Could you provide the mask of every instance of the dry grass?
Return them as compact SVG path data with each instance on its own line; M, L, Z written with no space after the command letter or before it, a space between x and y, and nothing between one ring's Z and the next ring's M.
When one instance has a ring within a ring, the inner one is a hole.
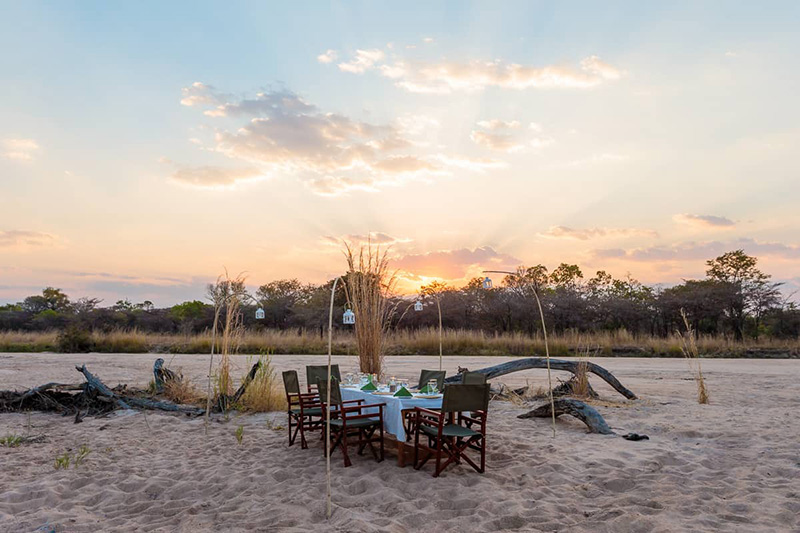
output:
M667 337L635 336L623 330L614 332L580 333L568 332L547 336L552 357L577 356L584 350L589 350L595 356L683 357L684 334L677 332ZM108 333L92 333L93 351L105 353L178 353L209 354L213 343L212 331L193 335L147 333L135 330L125 331L121 330ZM518 333L491 334L479 331L450 329L443 332L444 355L494 355L539 356L544 353L543 339ZM238 352L250 354L327 354L327 340L316 331L302 332L293 329L284 331L274 330L244 331L238 341ZM738 342L728 337L695 335L695 344L699 353L706 357L743 357L800 356L800 339L771 339L763 336L757 341ZM436 328L418 330L386 331L383 340L385 355L438 355L439 345L438 332ZM56 351L57 331L43 332L0 332L0 352L33 352ZM349 331L340 331L333 334L333 354L355 355L358 350L355 336ZM216 338L215 354L220 354L222 347L221 338Z
M686 331L683 337L683 353L689 363L690 370L697 385L697 399L700 404L709 404L709 394L702 372L699 353L694 337L694 332L683 309L681 309L681 315L685 325Z
M384 340L390 324L390 320L395 309L390 304L388 298L393 292L396 282L396 273L389 271L389 262L387 253L369 244L360 246L357 253L345 243L345 255L348 265L348 271L345 284L348 292L348 298L351 303L356 316L355 333L361 372L382 376L384 350Z
M258 412L285 411L287 407L286 397L274 369L271 365L271 361L269 355L261 355L258 360L260 366L253 380L249 383L245 393L240 400L240 408L247 411ZM252 367L252 362L248 360L248 367Z
M175 372L180 378L176 380L171 380L164 383L163 394L167 399L175 403L182 404L198 404L206 399L198 387L183 377L179 368Z

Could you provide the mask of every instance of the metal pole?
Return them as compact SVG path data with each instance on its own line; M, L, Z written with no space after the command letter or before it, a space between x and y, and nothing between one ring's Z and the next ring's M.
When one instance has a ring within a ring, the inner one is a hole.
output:
M442 359L443 355L442 340L443 333L442 328L442 316L439 298L439 294L435 294L438 311L439 325L439 371L443 370L442 369Z
M328 350L327 373L326 410L326 441L325 445L326 455L326 518L329 519L332 513L331 494L331 463L329 445L330 447L330 408L331 386L332 331L333 311L336 287L340 278L338 276L334 281L332 288L329 313Z
M535 297L540 316L543 332L546 355L547 370L549 393L549 398L551 407L553 439L556 436L555 415L553 391L551 375L550 358L547 334L546 325L540 300L536 288L530 287ZM505 274L518 277L522 277L518 273L505 271L484 271L484 273L496 273Z

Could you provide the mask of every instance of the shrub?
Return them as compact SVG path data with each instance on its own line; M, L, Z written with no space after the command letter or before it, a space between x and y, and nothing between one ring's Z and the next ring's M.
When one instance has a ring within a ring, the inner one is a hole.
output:
M77 326L72 325L63 330L57 337L57 346L59 351L63 353L77 353L75 352L85 353L92 350L93 344L90 332Z

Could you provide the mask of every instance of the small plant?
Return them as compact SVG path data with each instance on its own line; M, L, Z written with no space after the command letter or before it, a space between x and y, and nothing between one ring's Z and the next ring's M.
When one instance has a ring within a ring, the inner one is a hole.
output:
M239 402L242 409L255 412L262 412L281 411L286 409L286 397L280 385L269 355L263 355L258 358L258 369ZM252 359L248 359L248 367L253 366Z
M91 451L86 445L82 445L79 449L77 454L75 456L74 461L74 465L76 469L83 461L91 452Z
M683 309L681 309L681 314L686 330L683 339L682 351L688 362L689 366L697 385L697 398L699 404L709 404L709 394L705 383L699 358L699 351L695 341L694 332Z
M0 439L0 445L6 447L12 448L17 447L23 442L23 438L21 436L10 434Z
M243 425L239 425L236 430L235 433L236 438L239 445L241 445L243 439L244 429Z
M92 451L86 445L82 445L74 456L67 451L55 458L54 467L56 470L63 469L67 470L72 463L76 469Z
M56 457L54 466L56 470L63 469L68 469L71 461L71 458L68 452L64 452L63 454Z

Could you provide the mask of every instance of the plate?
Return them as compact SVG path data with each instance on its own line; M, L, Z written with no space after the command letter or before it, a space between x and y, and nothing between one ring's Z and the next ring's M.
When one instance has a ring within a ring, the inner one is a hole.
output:
M393 395L394 393L386 391L376 391L371 393L374 395Z
M414 394L414 398L423 399L437 399L442 398L442 395L440 394L433 395L429 394Z

